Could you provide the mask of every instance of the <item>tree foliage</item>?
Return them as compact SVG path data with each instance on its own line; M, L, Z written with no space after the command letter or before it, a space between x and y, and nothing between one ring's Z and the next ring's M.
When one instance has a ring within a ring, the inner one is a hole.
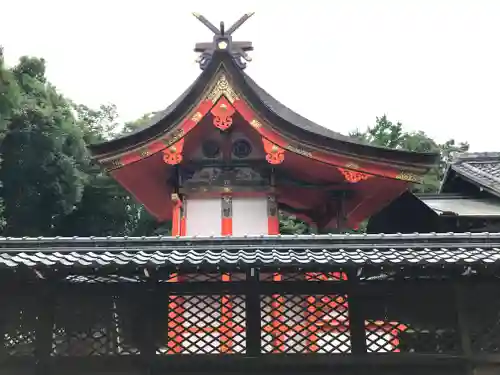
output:
M5 204L5 216L6 222L5 235L22 235L26 233L33 235L41 235L50 233L64 217L72 211L76 203L81 199L85 178L82 169L88 161L85 146L80 129L76 127L71 108L66 100L45 79L45 63L43 59L23 57L13 69L6 71L8 92L6 100L2 100L2 116L5 132L0 148L3 159L0 174L2 185L2 194Z
M97 109L74 103L60 94L45 78L45 60L31 57L22 57L16 66L8 69L0 59L0 116L1 136L0 151L3 158L0 171L1 197L5 203L3 235L18 236L81 235L126 235L136 231L141 218L148 217L140 206L110 177L104 174L98 166L92 164L85 144L109 139L119 133L116 121L116 106L104 105Z
M434 193L438 191L440 183L443 177L446 166L456 153L466 152L469 148L469 144L464 142L457 144L453 138L442 144L439 144L422 131L410 132L405 131L401 122L394 123L388 120L387 115L381 117L377 117L374 127L369 127L364 131L357 130L350 133L350 136L364 142L374 145L386 148L419 152L439 152L441 156L440 162L425 175L423 185L414 185L413 190L420 193Z

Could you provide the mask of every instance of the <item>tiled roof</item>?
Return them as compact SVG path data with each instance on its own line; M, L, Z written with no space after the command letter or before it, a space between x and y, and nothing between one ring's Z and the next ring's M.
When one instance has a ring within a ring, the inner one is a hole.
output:
M465 178L489 190L493 193L500 196L500 152L488 152L486 153L465 153L460 155L454 160L450 166L451 169Z
M123 238L0 238L0 267L5 268L19 267L48 268L76 267L83 268L116 267L167 267L190 266L292 266L315 265L350 266L358 265L451 264L459 265L500 263L500 234L476 233L451 233L443 234L340 235L324 235L228 238L182 238L160 237Z
M417 196L420 200L433 210L440 215L462 216L477 217L500 217L500 200L496 198L474 198L451 194L442 193L440 194L422 194Z

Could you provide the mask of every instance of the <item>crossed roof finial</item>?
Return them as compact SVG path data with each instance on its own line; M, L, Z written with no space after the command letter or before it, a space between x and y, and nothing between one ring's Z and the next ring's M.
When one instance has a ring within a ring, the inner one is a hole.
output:
M203 16L197 13L192 14L209 29L214 33L213 41L206 43L196 43L194 51L200 53L200 55L196 61L199 63L201 69L204 70L211 60L213 54L216 50L225 51L231 55L238 67L242 69L246 68L246 62L251 61L251 57L247 54L248 51L252 51L253 47L251 42L232 42L232 34L248 20L254 13L252 12L244 15L227 30L225 28L224 22L220 22L220 29L215 26Z

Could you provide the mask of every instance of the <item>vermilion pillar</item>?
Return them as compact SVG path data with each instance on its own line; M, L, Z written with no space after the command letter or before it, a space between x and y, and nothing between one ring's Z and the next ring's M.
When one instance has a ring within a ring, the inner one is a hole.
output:
M174 193L171 198L172 200L173 207L172 218L172 236L180 236L181 234L181 217L182 213L181 212L183 204L178 194Z
M279 228L279 221L278 210L276 200L274 196L268 196L267 204L268 218L268 234L271 235L276 235L280 233Z

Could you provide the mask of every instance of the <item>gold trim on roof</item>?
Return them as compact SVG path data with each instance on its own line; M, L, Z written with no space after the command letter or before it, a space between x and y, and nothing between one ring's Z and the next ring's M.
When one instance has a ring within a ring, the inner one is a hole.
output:
M110 159L100 162L105 172L110 172L123 166L123 164L120 159L120 157L117 158L111 159Z
M168 147L175 143L179 140L184 136L184 131L181 127L181 129L177 129L171 132L167 133L164 139L163 143Z
M191 118L191 119L193 122L198 123L203 117L203 116L198 110Z
M250 124L253 128L257 129L262 127L262 123L256 119L252 119L250 122Z
M285 150L286 149L296 154L297 154L311 158L313 157L312 153L309 151L307 151L297 146L292 145L288 144L290 145L285 146Z
M422 183L423 181L423 177L417 175L409 172L403 171L401 171L395 178L400 180L417 183Z
M232 103L239 99L239 98L235 90L231 86L225 75L226 74L221 74L218 78L214 86L207 96L207 99L211 101L215 104L219 98L223 95Z

